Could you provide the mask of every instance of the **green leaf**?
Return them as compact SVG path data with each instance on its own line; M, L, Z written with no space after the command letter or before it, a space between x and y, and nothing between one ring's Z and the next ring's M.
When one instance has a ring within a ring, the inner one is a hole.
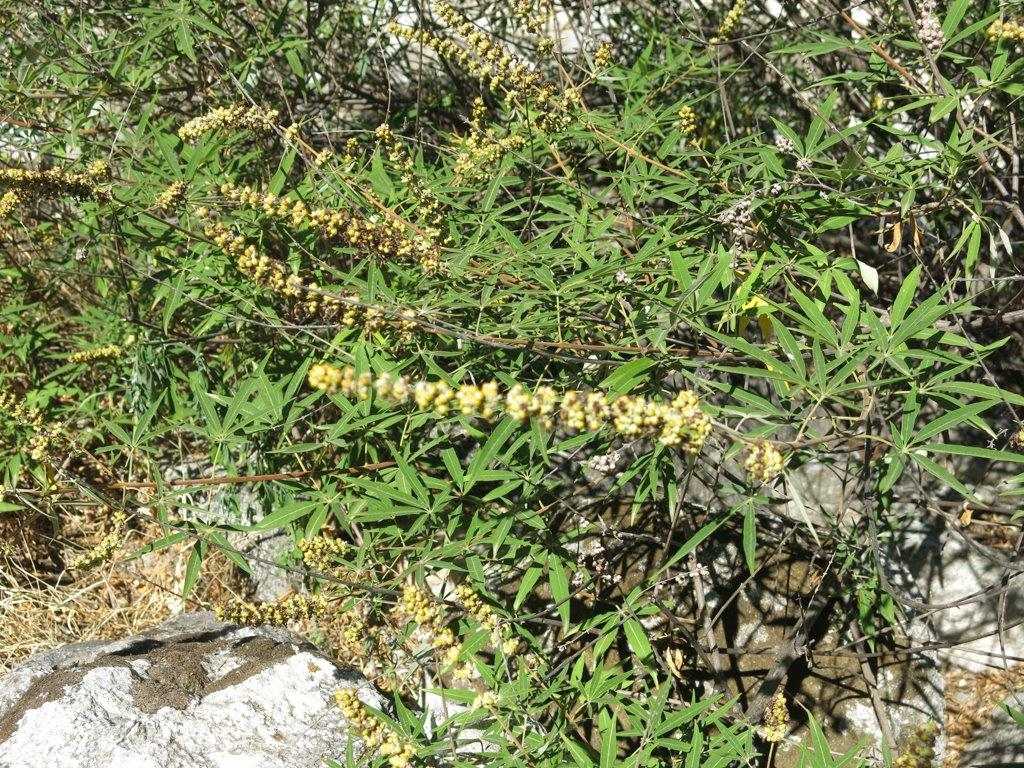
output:
M548 558L548 578L552 596L557 606L557 610L563 622L563 628L566 632L569 627L571 611L569 582L562 561L552 554Z
M620 366L600 383L598 387L609 391L612 396L624 394L633 389L642 378L642 374L657 363L656 361L646 358L639 358Z
M919 265L913 269L903 282L892 305L890 312L890 328L893 335L902 321L914 298L920 278L921 266Z
M749 504L744 514L743 530L742 535L743 549L747 566L750 573L753 574L756 569L756 538L757 534L756 523L756 508L754 504Z
M628 645L635 656L642 660L646 660L652 655L653 651L652 647L648 638L646 632L640 622L634 619L627 619L623 625L623 630L627 640Z
M599 717L599 726L601 738L600 768L616 768L616 763L618 748L616 720L615 716L606 710L602 710Z

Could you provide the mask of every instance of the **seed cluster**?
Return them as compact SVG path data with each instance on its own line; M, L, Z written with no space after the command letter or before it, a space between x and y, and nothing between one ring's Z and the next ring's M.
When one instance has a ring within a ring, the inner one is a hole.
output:
M321 573L328 573L335 565L334 559L344 556L348 549L348 544L340 539L323 536L316 536L311 538L301 540L298 545L305 565Z
M696 132L697 124L697 115L694 109L688 105L683 105L677 113L679 129L683 137L690 137Z
M594 60L595 68L599 70L604 70L611 66L613 59L613 50L611 44L607 42L602 42L595 51L594 56Z
M110 344L95 348L81 351L73 353L68 356L68 362L73 363L78 363L119 358L123 352L121 345Z
M1009 42L1024 43L1024 23L1014 20L995 20L989 27L987 31L987 35L990 40L995 41L1001 40Z
M941 22L937 14L937 0L923 0L919 16L917 20L917 33L920 41L927 49L934 53L939 51L944 46L945 40Z
M0 198L0 218L4 218L10 215L17 207L21 202L21 198L17 192L13 190L7 190Z
M402 188L414 203L419 219L428 225L427 237L432 241L439 240L442 223L442 215L445 208L433 192L425 185L421 176L415 172L413 159L404 144L400 142L388 125L382 124L376 129L374 134L377 146L389 164L399 175Z
M417 324L413 310L405 310L396 316L378 305L364 304L356 294L337 296L321 293L316 282L305 280L299 275L291 271L280 261L257 251L256 247L215 219L207 208L198 208L195 213L206 222L204 234L235 261L236 268L248 280L291 303L296 313L301 317L332 323L336 322L350 328L358 326L367 333L380 332L389 325L397 328L399 343L408 343Z
M177 209L185 201L188 188L186 183L181 180L176 180L167 186L156 198L154 202L155 207L159 210L170 211Z
M934 765L935 748L939 733L939 725L932 720L917 726L910 735L904 748L892 763L892 768L929 768Z
M19 168L8 168L0 169L0 187L6 187L17 196L6 204L12 205L29 198L46 198L67 195L79 199L89 198L104 200L109 198L109 189L100 183L109 176L109 166L103 161L95 161L88 166L85 171L71 171L63 169L52 169L38 170Z
M751 233L753 221L753 214L751 204L748 200L740 200L720 213L716 218L717 222L728 228L730 239L733 245L745 245L751 241Z
M209 133L225 131L246 131L258 134L268 134L274 131L279 111L272 109L264 109L254 106L248 108L243 105L233 105L217 108L203 115L191 119L179 127L178 134L184 143L193 143L203 136Z
M498 616L469 586L463 584L456 587L455 593L469 616L478 622L489 632L492 646L501 649L506 656L514 654L520 649L520 642L502 624Z
M493 130L484 127L485 106L482 99L477 98L474 104L469 134L459 142L453 170L453 180L456 185L472 184L486 179L499 164L504 155L522 148L525 142L521 136L513 133L503 137L496 136Z
M722 42L731 35L738 25L741 20L746 9L746 0L737 0L723 19L718 29L717 36L709 40L710 44L715 45Z
M544 28L552 14L552 5L550 0L540 0L536 3L532 0L514 0L511 4L512 15L521 21L527 30L534 35L540 35L544 33Z
M11 393L0 393L0 415L7 415L17 424L32 433L26 444L26 449L30 458L35 461L41 461L50 451L51 445L56 442L60 442L65 433L63 425L58 423L46 423L41 412L36 407L27 405L25 400Z
M671 402L660 402L637 396L612 396L599 390L589 391L568 390L560 394L547 385L530 391L518 384L504 391L495 381L480 385L466 384L453 388L442 380L416 380L384 374L374 379L370 373L359 374L351 367L340 368L323 363L311 366L308 375L309 386L331 393L340 393L359 400L367 400L374 396L398 405L414 402L417 408L443 417L456 410L466 416L490 422L502 414L522 423L535 418L548 429L558 427L570 432L595 431L608 427L626 438L650 437L669 447L677 447L688 453L698 453L711 430L710 419L701 411L697 397L692 391L681 391Z
M579 94L572 89L560 93L556 87L543 81L541 77L491 36L480 30L464 18L448 3L443 1L434 4L438 15L464 43L460 44L450 37L442 37L422 29L414 29L392 24L389 29L395 36L432 48L441 55L456 63L495 92L503 93L510 102L523 107L528 103L536 110L538 126L552 128L564 125L568 120L573 106L579 99Z
M370 254L382 262L394 260L416 260L427 274L437 272L441 266L440 250L435 238L428 234L409 233L407 225L398 220L387 218L376 220L358 216L344 209L309 208L304 201L284 196L279 197L270 193L262 193L249 186L238 186L225 182L219 190L232 203L261 211L267 216L295 228L308 227L327 240L338 241L357 251Z
M744 467L749 477L761 484L768 484L781 474L784 468L784 460L782 454L770 442L760 439L749 446L746 459L744 463Z
M796 147L793 141L783 134L777 134L774 141L775 146L781 154L790 154L794 152Z
M411 765L415 752L411 744L403 739L393 730L369 713L360 700L354 689L348 688L335 691L335 702L346 719L363 740L368 750L386 757L391 768L407 768Z
M246 626L258 626L263 625L284 626L308 618L318 618L326 615L326 603L321 597L298 594L292 594L276 602L260 603L237 601L226 606L220 605L215 607L215 615L218 620Z
M763 738L770 743L777 743L784 739L789 729L790 719L784 692L779 691L774 696L765 714L764 721L760 731Z
M123 540L127 517L124 512L119 510L111 520L111 525L109 530L97 545L73 559L69 565L72 570L86 570L91 569L111 560L114 555L121 546Z

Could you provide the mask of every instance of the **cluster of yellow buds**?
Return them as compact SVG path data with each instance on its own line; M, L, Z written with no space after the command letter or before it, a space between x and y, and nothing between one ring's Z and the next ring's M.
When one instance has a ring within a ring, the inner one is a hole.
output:
M939 734L939 725L933 721L928 721L915 727L902 751L892 762L892 768L931 768L934 764L936 742Z
M120 357L123 351L120 345L110 344L94 348L73 353L68 356L68 362L73 363L78 363L117 358Z
M1020 426L1011 438L1010 441L1010 445L1017 450L1024 450L1024 426Z
M763 738L770 743L777 743L784 739L789 729L790 719L784 692L779 691L774 696L765 714L763 724L759 730Z
M331 630L331 636L336 642L335 652L338 657L354 660L368 678L372 679L374 675L370 673L370 658L380 647L378 628L372 626L356 608L332 611L322 622Z
M10 168L0 169L0 187L9 187L11 191L18 193L16 203L27 197L53 197L67 194L76 198L91 198L102 200L109 198L109 189L99 183L109 176L109 166L103 161L94 161L82 173L61 169L36 170L19 168Z
M513 16L519 19L532 34L541 34L545 23L550 19L552 12L552 5L550 0L513 0L511 7Z
M492 691L488 690L477 694L470 706L474 709L480 709L493 710L497 708L499 701L498 696Z
M256 106L233 105L231 106L219 107L203 115L190 119L179 128L178 135L183 142L193 143L206 134L219 131L232 131L237 130L248 131L258 134L268 134L274 131L279 112L275 109L263 109Z
M312 569L322 573L327 573L335 566L334 559L342 556L348 551L348 544L341 539L327 537L322 535L301 540L298 545L304 564Z
M406 309L399 313L390 312L379 306L363 303L357 295L337 296L321 292L317 283L305 280L299 275L291 271L280 261L257 251L256 247L212 217L208 209L201 207L196 210L197 216L206 221L204 234L235 261L235 265L242 275L257 285L290 302L298 315L324 322L335 322L350 328L358 326L367 333L379 332L389 325L398 329L400 342L405 343L410 340L417 325L414 311Z
M680 132L684 137L690 137L696 132L697 124L697 115L695 110L688 105L683 105L678 112L678 124Z
M782 454L769 441L759 440L749 446L744 466L748 476L759 483L766 484L771 482L782 473L784 466L784 460Z
M441 55L456 63L495 92L502 92L513 104L524 106L528 103L537 111L537 124L542 127L556 127L567 122L572 108L578 100L578 94L572 88L561 92L554 86L546 82L517 57L496 41L494 37L482 31L461 16L449 3L442 0L434 5L438 15L464 41L462 46L450 37L442 37L421 29L413 29L392 24L389 29L395 36L432 48Z
M736 28L745 13L746 7L746 0L736 0L722 21L718 29L717 36L712 38L709 42L712 46L721 43L724 39L729 37Z
M335 702L348 722L360 736L369 751L377 753L387 758L390 768L409 768L415 755L415 751L410 743L367 711L354 688L346 688L335 691Z
M0 415L7 414L17 425L32 432L26 444L27 454L35 461L40 461L47 456L53 443L58 443L64 438L65 432L64 425L57 423L45 423L41 412L36 407L27 405L24 399L10 393L0 393Z
M154 202L155 207L159 210L169 211L178 208L185 200L188 187L186 183L182 180L176 180L167 186L156 198Z
M277 626L284 626L302 619L322 617L326 612L326 603L321 597L296 594L292 594L276 602L268 603L255 603L243 601L237 601L227 606L219 605L214 608L217 620L248 626L270 625Z
M430 228L430 234L433 239L439 237L444 207L434 193L422 183L421 177L414 172L414 165L412 157L404 145L398 139L388 125L382 124L375 129L374 135L378 147L392 168L398 172L402 186L414 201L418 215Z
M518 384L503 392L495 381L481 385L463 384L454 389L442 380L411 380L405 377L382 376L375 380L370 373L357 374L352 367L339 368L324 362L310 367L308 378L311 387L330 393L340 393L358 400L367 400L375 395L397 405L403 405L412 400L420 410L446 416L457 406L463 415L490 421L504 414L522 423L535 418L548 429L560 427L570 432L593 431L609 426L626 438L650 437L669 447L677 447L689 453L698 453L711 431L710 418L702 412L696 394L686 390L679 392L672 401L665 402L629 395L614 397L600 391L583 392L569 389L560 395L552 387L540 386L531 392Z
M465 609L468 615L476 621L489 632L492 646L500 648L506 656L514 654L520 649L520 642L502 624L499 618L492 608L482 601L478 595L468 585L462 584L456 587L455 594Z
M525 142L521 136L513 134L502 137L495 136L493 130L485 128L483 124L485 109L483 100L478 97L474 103L469 133L458 144L453 170L453 180L456 185L472 184L484 180L499 164L504 155L522 148Z
M452 666L458 659L459 649L454 632L446 626L445 616L439 605L426 590L412 583L407 583L403 589L402 597L394 612L394 616L399 623L412 622L417 625L416 639L424 645L428 645L434 651L444 653L444 666Z
M602 42L595 51L594 58L595 68L599 70L607 69L612 63L613 50L611 44L607 42Z
M110 530L106 533L99 543L89 550L76 557L69 565L71 569L80 570L91 569L109 561L120 547L122 543L127 518L124 512L120 510L111 519Z
M17 207L21 202L21 196L14 190L7 190L0 198L0 219L9 216Z
M1024 43L1024 24L1018 21L1012 20L995 20L989 27L987 31L988 38L992 41L1003 41L1020 43Z
M354 166L359 155L359 143L356 138L351 137L346 140L344 153L341 158L341 162L347 166Z
M347 210L323 208L309 208L304 201L257 191L251 187L223 183L220 192L234 204L262 211L265 215L294 227L307 226L328 240L339 240L358 252L371 254L382 262L415 259L427 274L439 271L441 264L440 248L431 233L409 233L408 226L395 217L376 220L355 215Z

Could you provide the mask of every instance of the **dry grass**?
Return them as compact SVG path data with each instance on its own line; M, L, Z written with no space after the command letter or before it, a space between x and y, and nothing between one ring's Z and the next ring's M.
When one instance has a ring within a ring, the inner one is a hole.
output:
M946 675L946 726L947 746L944 768L959 768L961 754L977 732L991 719L997 707L1012 693L1024 689L1024 664L1019 664L1006 669L997 669L981 673L974 673L961 670L951 670Z
M111 561L86 572L69 571L62 561L96 545L106 533L105 522L92 511L68 516L64 527L56 537L49 522L42 515L0 515L0 672L10 667L36 652L75 642L109 639L133 634L186 609L206 608L241 588L242 582L227 559L213 552L204 565L203 576L195 594L186 602L179 596L186 558L181 544L131 560L131 554L163 532L153 524L130 529L123 546Z

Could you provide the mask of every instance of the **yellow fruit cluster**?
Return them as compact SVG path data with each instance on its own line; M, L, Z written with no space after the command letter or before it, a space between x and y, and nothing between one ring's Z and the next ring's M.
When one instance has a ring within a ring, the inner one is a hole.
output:
M321 597L293 594L273 603L257 603L238 601L228 606L216 606L215 615L218 620L248 626L269 625L282 626L307 618L321 618L326 612L326 603Z
M68 362L73 363L89 362L98 360L113 359L121 356L122 348L118 345L110 344L99 347L73 353L68 356Z
M41 198L68 195L77 198L91 198L102 200L109 198L109 190L99 183L109 175L109 169L105 161L95 161L89 165L83 173L59 169L36 170L19 168L8 168L0 169L0 187L9 187L11 191L18 193L18 198L15 203L27 197Z
M120 510L112 517L110 529L96 546L73 559L69 565L71 569L80 570L91 569L111 560L113 556L122 544L126 522L126 514Z
M485 111L482 99L477 98L474 104L469 133L458 144L453 170L453 180L456 185L471 184L487 179L498 165L504 155L522 148L525 142L521 136L513 134L502 137L495 136L493 130L484 128L483 122Z
M21 198L17 192L13 190L7 190L0 198L0 219L9 216L17 207L21 202Z
M520 646L518 639L512 636L502 625L498 616L469 586L463 584L456 587L455 594L465 609L468 615L479 623L490 633L491 643L495 648L500 648L505 655L511 655L517 652Z
M185 182L181 180L176 180L166 187L156 198L154 202L155 207L160 210L170 211L176 209L185 201L187 190L187 186Z
M550 0L540 0L536 3L532 0L513 0L511 6L512 14L522 22L528 31L535 35L543 34L545 25L552 15L552 5Z
M379 332L389 325L393 326L399 331L399 342L408 342L417 324L413 310L406 310L396 315L379 306L364 304L357 295L336 296L322 293L315 282L307 282L299 275L291 271L280 261L258 252L256 247L215 219L208 209L200 207L195 213L206 222L203 233L233 260L240 273L255 284L292 303L294 310L301 316L328 323L335 322L350 328L358 326L367 333Z
M520 106L530 104L538 114L537 122L542 127L556 127L567 122L571 109L578 100L578 94L570 88L561 93L556 87L543 81L541 77L491 36L482 31L465 19L448 3L443 1L434 4L438 15L463 42L458 44L452 37L442 37L422 29L413 29L392 24L390 30L395 36L432 48L441 55L456 63L495 92L501 92L513 103Z
M328 573L335 565L334 559L343 556L348 550L348 544L340 539L323 536L316 536L311 538L301 540L298 544L305 565L321 573Z
M789 729L790 719L784 692L779 691L773 698L765 714L764 721L760 731L763 738L770 743L777 743L784 739Z
M348 722L363 740L368 750L386 757L391 768L410 768L415 751L410 743L404 740L393 730L369 713L359 699L356 690L349 688L335 691L335 702Z
M999 40L1011 42L1024 43L1024 24L1018 21L1012 20L996 20L988 27L987 34L990 40L995 41Z
M688 105L684 105L678 112L679 128L681 134L685 137L691 136L695 133L697 126L697 115L694 109Z
M27 454L35 461L41 461L49 452L51 444L60 441L65 434L63 425L56 423L46 424L39 409L32 406L28 406L22 398L10 393L0 393L0 415L7 415L22 427L32 432L26 444Z
M272 109L268 110L253 106L248 108L242 105L219 107L203 115L194 118L181 125L177 133L183 142L193 143L206 134L221 131L248 131L259 134L273 133L279 111Z
M442 222L442 214L444 207L432 191L425 186L420 176L414 172L414 165L412 157L404 145L399 141L387 124L380 124L374 134L377 145L391 167L399 174L401 186L412 199L420 219L429 225L429 238L434 239L439 238Z
M758 440L749 446L744 466L748 476L759 483L768 484L782 473L784 466L784 460L782 454L770 442L763 440Z
M397 219L389 218L374 220L355 215L346 210L322 208L310 208L301 200L259 192L251 187L223 183L219 191L233 204L263 211L265 215L294 227L308 226L327 240L339 240L356 251L370 254L382 262L394 260L416 260L427 274L439 271L441 264L440 250L435 239L427 234L409 233L406 225Z
M933 721L929 721L916 727L908 739L906 745L900 754L893 760L892 768L930 768L934 765L935 747L939 734L939 725Z
M713 45L718 44L731 35L741 20L746 9L746 0L736 0L722 21L718 29L717 36L708 41Z
M681 391L672 401L664 402L628 395L612 397L605 392L568 390L559 395L552 387L540 386L531 392L518 383L504 392L495 381L481 385L463 384L454 389L442 380L413 380L384 373L375 380L369 373L358 374L351 368L321 363L311 366L308 375L309 386L330 393L340 393L358 400L366 400L375 396L401 406L412 400L420 410L432 412L443 418L457 408L463 415L490 421L502 414L521 422L536 419L547 428L560 427L570 432L595 431L608 426L626 438L650 437L669 447L677 447L689 453L698 453L711 431L710 419L701 410L697 396L692 391Z

